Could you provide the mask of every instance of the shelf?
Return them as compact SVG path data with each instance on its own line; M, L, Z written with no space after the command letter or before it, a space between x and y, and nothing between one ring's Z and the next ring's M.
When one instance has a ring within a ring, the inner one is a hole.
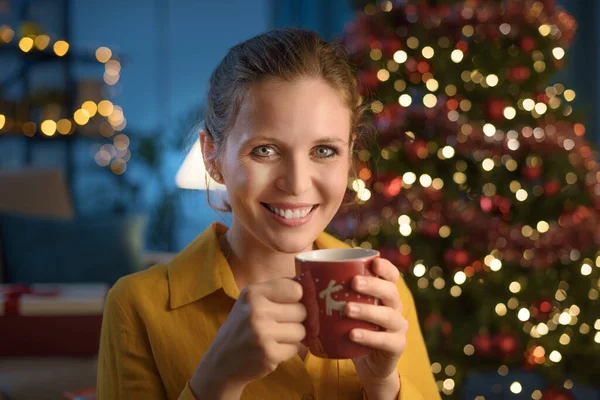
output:
M58 133L50 137L43 135L36 135L32 137L26 136L22 133L6 132L0 132L0 141L4 138L9 139L22 139L31 142L35 143L66 142L80 139L94 141L100 141L110 139L100 135L96 136L92 136L81 133L77 133L77 131L68 135L63 135Z
M71 49L63 56L58 56L51 49L41 50L43 51L33 49L28 52L23 52L16 44L4 44L0 46L0 56L3 53L11 53L17 55L27 62L32 63L37 63L55 61L66 62L70 63L74 62L93 63L101 64L92 53L81 53L83 52L74 53ZM122 60L118 59L121 64L123 64Z

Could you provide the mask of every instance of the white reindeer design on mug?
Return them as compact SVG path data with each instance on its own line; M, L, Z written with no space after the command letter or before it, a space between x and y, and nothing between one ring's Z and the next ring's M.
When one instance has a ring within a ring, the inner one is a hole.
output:
M332 293L339 291L343 289L342 285L336 285L336 280L331 280L327 288L320 292L319 297L321 298L325 298L326 302L326 315L332 316L333 310L339 310L340 316L345 317L344 308L346 304L346 301L338 301L332 298Z

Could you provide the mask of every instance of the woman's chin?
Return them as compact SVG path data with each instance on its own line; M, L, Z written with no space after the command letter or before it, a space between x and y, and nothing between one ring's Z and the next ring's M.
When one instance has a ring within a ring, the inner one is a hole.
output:
M267 236L269 241L269 246L280 253L291 254L297 254L306 251L313 250L313 245L316 239L321 232L322 231L314 232L311 230L299 230L295 232L272 232Z
M275 250L281 253L290 254L297 254L305 251L309 251L313 249L314 240L307 239L301 240L279 240L275 243L273 243L271 247Z

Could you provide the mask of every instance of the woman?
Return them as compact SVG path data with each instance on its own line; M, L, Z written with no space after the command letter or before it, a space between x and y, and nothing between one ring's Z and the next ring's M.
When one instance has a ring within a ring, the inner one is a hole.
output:
M204 130L200 134L205 164L213 179L226 186L233 218L231 228L215 223L170 262L123 278L111 289L106 302L99 359L98 390L99 399L361 399L439 399L411 295L394 265L380 258L373 267L377 277L353 280L353 289L382 299L380 306L349 303L344 311L350 317L369 321L385 328L379 332L353 330L350 338L371 348L369 355L353 360L327 360L311 356L303 345L305 309L299 302L303 288L290 278L295 274L294 257L297 253L318 248L347 247L341 242L323 232L342 204L350 174L354 141L359 134L363 107L351 66L340 49L323 41L313 32L285 28L259 35L232 48L211 76Z

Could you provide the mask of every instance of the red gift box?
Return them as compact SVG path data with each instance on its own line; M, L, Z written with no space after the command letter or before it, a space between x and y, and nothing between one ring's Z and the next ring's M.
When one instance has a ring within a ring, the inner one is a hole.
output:
M31 286L19 285L0 285L0 357L19 356L90 356L98 353L103 308L108 286L104 284L36 284Z

